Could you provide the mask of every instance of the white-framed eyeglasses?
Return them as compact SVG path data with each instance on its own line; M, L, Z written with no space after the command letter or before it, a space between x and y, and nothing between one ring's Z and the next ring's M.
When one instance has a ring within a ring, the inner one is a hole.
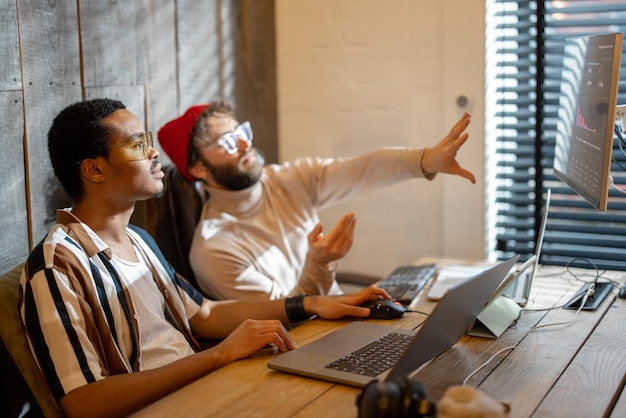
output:
M214 143L207 147L208 150L218 146L221 146L228 154L233 155L237 153L239 148L238 145L238 140L240 139L251 143L253 139L253 133L250 122L246 121L236 127L236 129L232 132L228 132L221 135Z

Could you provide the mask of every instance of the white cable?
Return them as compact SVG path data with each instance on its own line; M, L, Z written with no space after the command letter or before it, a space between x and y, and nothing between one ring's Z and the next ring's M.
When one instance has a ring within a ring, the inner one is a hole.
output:
M575 318L585 305L588 298L594 293L595 289L595 283L591 282L581 302L579 307L574 315L570 320L563 322L552 323L540 325L535 326L531 327L530 332L537 330L541 328L552 326L562 325L566 325L574 321Z
M480 370L490 363L493 359L501 353L508 350L512 350L517 346L509 346L499 350L499 351L494 354L485 362L476 369L469 374L464 380L462 385L465 386L470 378Z
M588 299L595 291L595 282L589 282L589 286L582 299L579 307L573 317L569 321L539 325L533 327L528 331L529 333L538 329L551 326L564 325L571 323L582 309L585 305ZM512 350L516 348L516 345L512 345L501 349L491 356L489 359L467 375L462 384L463 386L467 385L468 380L479 371L485 367L497 356L501 353L508 350ZM524 309L521 311L537 311L558 309L564 306L560 306L558 307L554 307L542 309ZM600 277L596 266L596 280ZM569 262L566 269L578 279L569 269Z
M555 310L564 308L566 306L564 305L558 305L560 306L556 306L544 308L522 308L521 312L539 312Z

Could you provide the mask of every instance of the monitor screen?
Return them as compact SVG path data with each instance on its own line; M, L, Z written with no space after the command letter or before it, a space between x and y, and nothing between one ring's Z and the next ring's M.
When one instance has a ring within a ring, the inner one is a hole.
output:
M599 210L606 210L610 183L611 158L612 152L623 36L620 32L566 39L565 45L555 147L554 170L556 176L589 202L594 207Z

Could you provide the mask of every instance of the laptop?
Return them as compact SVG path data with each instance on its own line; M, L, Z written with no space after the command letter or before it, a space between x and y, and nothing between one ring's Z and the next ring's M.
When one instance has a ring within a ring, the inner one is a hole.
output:
M425 322L420 326L417 332L363 321L356 321L330 333L313 342L289 352L278 355L266 363L269 368L281 371L359 387L363 387L373 379L390 381L414 372L428 361L450 348L463 336L476 316L483 308L496 289L520 257L516 256L484 271L472 278L450 289L437 305ZM383 357L387 364L378 370L370 364L360 364L368 369L361 367L355 372L346 371L344 365L339 360L356 351L363 351L369 344L390 339L394 340L389 345L396 345L399 340L406 339L407 345L400 353L397 359L390 359L386 353Z
M522 264L511 271L496 290L492 298L502 295L506 296L514 301L520 306L525 306L528 302L531 286L538 268L550 206L551 190L548 188L545 205L534 254ZM439 272L436 280L429 290L428 298L432 300L440 300L447 292L452 287L457 285L474 276L489 266L482 263L475 265L452 265L444 266Z
M540 258L549 212L551 193L551 189L547 190L545 205L534 254L525 262L511 272L498 288L496 291L497 294L501 294L510 298L523 307L527 304L531 288L532 283L538 269ZM527 272L527 269L532 266L532 270Z

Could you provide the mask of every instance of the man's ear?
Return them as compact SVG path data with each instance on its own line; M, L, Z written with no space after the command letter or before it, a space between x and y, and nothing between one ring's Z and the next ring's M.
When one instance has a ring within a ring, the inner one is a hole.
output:
M83 176L89 181L95 183L100 183L104 181L105 177L104 173L100 167L98 161L95 159L86 159L80 162L80 170Z
M211 178L211 174L204 164L198 161L192 165L187 168L188 173L193 177L202 181L206 183L207 179Z

